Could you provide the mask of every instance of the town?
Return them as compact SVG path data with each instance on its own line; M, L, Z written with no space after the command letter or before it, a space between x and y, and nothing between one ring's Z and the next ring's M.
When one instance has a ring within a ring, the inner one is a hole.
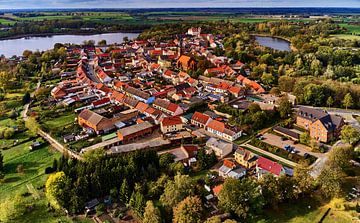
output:
M21 114L27 128L35 134L30 140L30 150L35 152L44 145L48 144L62 154L46 170L49 176L44 187L50 209L57 209L70 216L91 219L97 222L242 222L241 220L258 219L259 210L270 207L276 210L285 202L297 202L300 198L311 197L320 190L329 198L339 196L341 188L337 181L344 177L339 169L357 168L360 164L353 154L360 140L359 112L347 109L356 103L349 92L341 99L345 109L330 109L320 106L304 105L293 92L268 85L273 77L263 73L260 80L251 77L255 66L226 54L226 35L204 32L201 26L189 26L187 32L168 36L167 40L125 38L122 44L110 44L88 41L80 45L62 44L55 46L53 51L60 55L56 59L49 59L51 74L41 79L37 84L35 91L24 104L25 109ZM345 192L347 201L356 203L360 194L360 186L355 177L350 184L350 192ZM9 64L31 58L24 56L12 60L1 58ZM328 97L328 108L334 103ZM44 52L41 57L52 56ZM284 77L284 87L289 86ZM308 203L304 208L313 209ZM319 178L321 183L312 183ZM328 212L320 216L325 218Z

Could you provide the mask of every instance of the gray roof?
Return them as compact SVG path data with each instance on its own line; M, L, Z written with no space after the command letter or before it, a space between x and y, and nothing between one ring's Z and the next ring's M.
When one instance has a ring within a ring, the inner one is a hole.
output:
M143 123L138 124L127 127L119 130L119 133L123 135L124 136L130 135L135 133L152 127L153 125L151 123L147 122L143 122Z
M317 109L315 109L307 107L299 107L299 111L298 111L297 115L303 118L310 120L315 121L324 117L328 115L325 111Z

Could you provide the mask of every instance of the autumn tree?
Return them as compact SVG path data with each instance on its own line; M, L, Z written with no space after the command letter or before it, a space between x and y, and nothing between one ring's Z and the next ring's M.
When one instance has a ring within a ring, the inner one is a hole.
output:
M146 223L161 223L161 215L159 209L156 207L154 205L152 201L147 201L146 204L143 221L141 222Z
M56 172L58 173L51 174L47 180L45 186L46 191L46 195L51 204L56 208L64 207L67 205L65 205L68 200L70 200L69 191L67 191L68 178L66 177L64 172Z
M202 203L199 197L195 196L189 196L179 203L173 210L174 214L173 222L176 223L200 223L203 209L202 207Z

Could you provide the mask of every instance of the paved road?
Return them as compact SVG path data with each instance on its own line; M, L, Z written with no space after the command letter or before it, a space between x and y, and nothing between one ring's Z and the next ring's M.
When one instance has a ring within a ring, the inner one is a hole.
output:
M267 156L286 164L291 167L293 168L298 165L296 163L286 159L278 156L272 153L268 152L256 147L246 143L241 145L241 146L247 147L259 153Z

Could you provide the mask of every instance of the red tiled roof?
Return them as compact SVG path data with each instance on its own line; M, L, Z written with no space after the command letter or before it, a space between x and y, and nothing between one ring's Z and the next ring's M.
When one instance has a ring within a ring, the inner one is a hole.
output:
M279 176L281 172L282 168L282 165L272 161L268 159L263 157L259 157L258 161L257 162L257 166L264 170L265 170L272 173L273 174Z
M207 127L217 131L223 133L225 129L225 124L219 121L215 120L211 120L208 125Z
M176 104L172 103L171 102L167 108L167 110L172 111L170 112L175 112L178 108L179 106Z
M230 89L228 91L234 94L239 94L241 92L241 88L234 86L230 87Z
M108 103L109 101L110 103L110 99L106 97L107 98L103 98L99 100L92 102L92 105L96 107L97 106Z
M194 145L183 145L182 147L187 153L189 157L190 159L190 157L194 157L196 154L198 150L198 147Z
M182 124L182 122L181 118L177 116L172 116L174 117L166 117L161 121L163 122L161 122L163 126L169 126Z
M210 118L210 117L206 115L199 112L195 112L192 117L192 121L193 120L202 124L205 125Z
M136 109L140 111L142 113L149 107L146 103L140 102L139 102L136 107Z
M233 168L237 165L233 162L227 159L224 159L223 165L227 167L232 169Z

